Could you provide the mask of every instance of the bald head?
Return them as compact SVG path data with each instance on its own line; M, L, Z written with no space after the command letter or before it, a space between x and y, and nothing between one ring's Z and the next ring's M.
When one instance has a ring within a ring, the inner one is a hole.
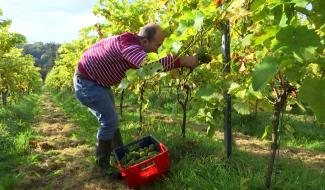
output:
M159 25L153 23L149 23L141 28L139 33L138 34L139 38L140 36L140 42L142 46L146 49L146 52L157 52L158 48L160 47L164 40L164 36L163 31Z
M149 41L153 39L154 39L155 35L160 33L161 34L163 33L162 30L159 25L152 23L150 23L146 25L141 28L139 33L138 35L142 38L148 39Z

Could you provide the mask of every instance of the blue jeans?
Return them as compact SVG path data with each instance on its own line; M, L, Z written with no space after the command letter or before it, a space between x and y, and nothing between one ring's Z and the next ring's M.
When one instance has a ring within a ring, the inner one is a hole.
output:
M115 110L114 97L111 88L106 88L100 85L93 81L83 79L75 75L73 80L76 98L84 105L88 107L91 112L97 119L100 125L97 134L97 140L112 140L115 132L118 127L118 119L117 114Z

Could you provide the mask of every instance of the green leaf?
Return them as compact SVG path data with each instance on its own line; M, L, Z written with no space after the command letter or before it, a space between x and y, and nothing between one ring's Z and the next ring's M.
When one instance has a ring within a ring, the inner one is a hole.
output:
M160 64L162 63L152 63L154 64L150 64L151 73L152 72L156 72L164 67Z
M182 34L186 32L186 31L189 27L193 26L194 23L193 20L181 20L177 29L176 30L176 34L177 36L181 36Z
M217 126L213 124L210 124L207 129L207 136L209 137L213 137L213 134L214 136L216 129L217 131Z
M131 69L127 71L126 74L128 80L130 81L134 81L138 79L139 78L137 73L139 72L136 70Z
M220 100L224 97L216 90L218 90L217 86L212 84L206 84L208 85L201 86L201 88L196 92L195 96L196 96L206 101L209 101L215 98L219 100Z
M305 0L291 0L292 3L296 3L294 4L299 7L306 8L306 7L309 2Z
M262 99L263 97L262 93L258 91L254 91L252 87L253 86L249 86L248 93L258 99Z
M143 111L147 110L149 105L149 101L148 100L143 104L142 111Z
M200 30L203 24L204 16L202 12L197 10L195 10L194 13L195 14L194 27L198 30Z
M120 89L126 89L128 86L129 85L129 81L125 78L123 78L118 87Z
M305 79L300 89L298 96L300 100L307 102L315 114L317 119L320 123L325 123L325 110L324 112L325 104L325 80L323 79Z
M140 69L136 70L138 72L136 73L138 78L142 79L144 79L146 75L146 72L144 68L142 66ZM136 80L137 78L133 79Z
M211 114L209 111L210 116L208 117L213 117L213 120L206 120L206 121L209 125L208 130L207 128L207 133L208 137L212 137L215 133L215 132L222 122L220 116L219 118L220 114L220 111L219 113L218 109L214 109L212 115Z
M158 70L162 69L162 67L161 63L155 62L157 63L153 63L143 66L144 76L144 77L147 76L151 76L157 72Z
M272 129L270 125L267 125L265 128L264 132L261 138L263 139L261 140L265 140L267 138L268 134L271 134L271 131Z
M277 71L277 62L278 60L272 57L267 57L263 59L261 64L258 64L252 74L253 84L252 83L253 88L255 91L263 89L269 81L273 78Z
M100 12L100 7L98 5L94 5L93 9L93 13L94 15L98 15Z
M299 55L301 54L297 54L296 52L293 52L293 56L295 59L296 60L301 63L305 63L304 62L303 58Z
M295 103L304 113L306 110L304 106L304 105L297 101L295 101Z
M204 108L200 108L196 114L196 115L195 117L199 119L203 120L208 123L212 123L210 122L213 121L213 118L210 112L207 112L206 114L206 110Z
M197 92L196 91L196 96L201 96L199 97L205 96L209 96L213 94L216 90L216 86L212 84L207 84L202 86L201 86Z
M279 30L280 29L276 26L272 26L274 27L268 27L263 30L262 34L258 35L254 35L254 38L252 38L253 42L253 45L257 45L262 44L268 39L274 37L275 37Z
M249 34L247 35L241 40L242 44L244 47L247 46L251 45L251 39L253 36L253 34Z
M312 61L315 60L316 56L317 58L316 53L317 47L308 47L304 49L301 54L304 59L304 60L308 61Z
M265 0L254 0L256 1L252 1L251 8L252 10L256 10L261 8L264 7L265 3Z
M275 6L272 10L272 12L274 16L274 24L278 24L279 26L280 22L280 21L283 15L283 9L284 5L282 4Z
M287 77L289 81L293 82L298 80L302 77L301 68L299 65L293 65L290 67L286 68L284 72Z
M147 54L147 58L149 59L148 63L150 63L154 62L159 61L159 57L157 53L154 53L152 52Z
M285 15L287 14L282 14L282 17L279 24L280 27L286 27L287 25L287 23L286 23L288 20L287 16Z
M273 109L273 104L266 100L266 99L262 99L258 101L258 110L266 112L271 112L275 109Z
M242 99L245 99L246 97L246 95L247 89L242 89L244 90L239 90L235 95L235 97Z
M310 46L315 47L321 46L320 45L320 39L316 32L307 28L307 26L298 26L296 27L290 26L283 28L277 33L276 38L279 42L272 48L275 50L285 47L287 51L287 52L298 51L305 48L309 48Z
M273 6L276 6L283 3L283 0L269 0L268 2L269 4L273 4Z
M228 90L228 93L232 95L237 92L237 91L241 89L241 87L238 83L232 82Z
M177 54L179 50L182 46L182 43L180 41L176 41L172 43L172 45L171 50L173 54Z
M256 51L256 57L257 59L261 59L264 58L265 54L265 52L263 51Z
M170 36L164 40L163 44L162 45L159 49L160 50L166 48L167 49L171 49L172 45L173 41L174 43L174 37L175 39L174 35L172 35Z
M251 114L250 105L247 103L246 102L234 101L233 107L239 114L243 115L247 115Z

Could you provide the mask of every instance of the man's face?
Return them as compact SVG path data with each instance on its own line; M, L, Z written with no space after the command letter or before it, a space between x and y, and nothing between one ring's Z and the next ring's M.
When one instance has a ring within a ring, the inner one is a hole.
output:
M154 37L151 41L147 40L146 41L144 44L145 50L146 48L147 53L151 52L155 52L155 54L158 50L158 49L162 44L164 40L164 35L161 29L158 29Z

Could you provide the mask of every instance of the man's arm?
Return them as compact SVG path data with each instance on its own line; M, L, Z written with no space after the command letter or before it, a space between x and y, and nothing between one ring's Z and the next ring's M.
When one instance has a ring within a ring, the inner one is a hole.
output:
M182 56L178 59L180 59L180 63L182 67L187 67L193 69L197 66L198 66L198 56L196 55L192 55L194 56Z
M181 67L195 68L198 64L198 59L196 55L194 56L181 56L177 58L171 55L169 55L159 60L163 67L166 71L174 69ZM140 65L143 64L146 59L145 58L147 55L140 46L134 45L127 48L123 51L123 57L128 60L131 64L135 66L135 68L140 68Z
M176 58L173 56L169 55L161 59L160 62L163 66L165 71L166 70L170 70L175 69L181 67L195 68L198 64L198 59L196 55L194 56L181 56L177 58Z
M121 48L122 56L136 68L140 68L140 65L144 63L146 60L147 53L144 50L138 43L137 45L137 40L135 36L127 33L122 36ZM198 64L198 60L197 56L184 56L176 57L172 55L168 55L160 60L159 61L162 65L164 68L164 70L170 70L181 67L195 68Z

